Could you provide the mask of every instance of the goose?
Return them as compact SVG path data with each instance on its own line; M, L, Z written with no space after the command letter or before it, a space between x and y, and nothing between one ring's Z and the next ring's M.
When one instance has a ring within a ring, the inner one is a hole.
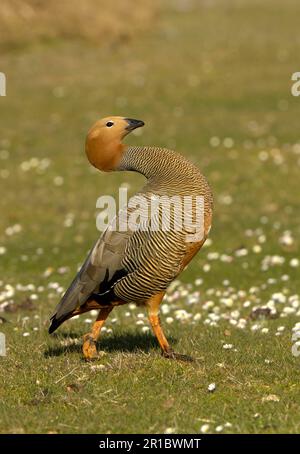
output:
M99 314L90 332L83 336L83 356L88 361L97 358L97 342L102 328L108 316L116 306L132 303L147 308L150 324L161 348L164 357L177 360L190 361L191 357L173 351L162 329L159 314L160 305L169 286L180 274L203 245L209 233L212 221L213 203L212 191L206 179L195 165L180 154L169 149L152 146L129 146L123 143L123 139L132 131L143 126L144 121L118 116L110 116L97 121L88 132L85 150L89 162L100 171L133 171L142 174L147 180L146 184L136 196L141 197L148 202L162 199L167 200L193 198L186 215L190 220L199 210L202 225L181 222L184 214L176 208L165 217L169 221L167 229L159 222L164 217L163 204L156 213L156 229L147 219L137 228L119 229L115 218L96 242L75 278L65 293L51 318L49 333L53 333L66 320L91 310L99 309ZM126 220L134 211L128 207ZM121 210L117 217L121 218Z

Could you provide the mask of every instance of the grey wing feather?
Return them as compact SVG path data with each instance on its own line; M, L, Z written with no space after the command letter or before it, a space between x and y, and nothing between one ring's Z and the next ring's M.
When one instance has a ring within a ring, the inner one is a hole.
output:
M88 299L92 293L97 293L102 282L108 279L108 282L114 275L114 274L123 268L121 263L128 238L128 232L112 231L109 226L93 247L84 263L60 302L56 308L55 312L51 318L57 320L63 320L76 309L83 305Z

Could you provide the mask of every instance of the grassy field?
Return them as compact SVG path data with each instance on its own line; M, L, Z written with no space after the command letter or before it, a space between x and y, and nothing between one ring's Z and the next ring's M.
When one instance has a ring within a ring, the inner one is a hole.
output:
M34 42L50 43L62 39L83 39L98 45L116 45L122 41L131 39L138 30L145 29L154 19L157 9L157 0L138 2L131 0L116 0L112 3L102 0L76 0L76 9L73 3L68 0L49 0L45 2L37 0L2 0L0 6L0 49L11 48L21 48Z
M300 217L299 202L300 141L299 126L300 99L291 97L291 74L296 71L300 45L297 35L300 7L297 1L218 0L214 2L161 2L161 9L151 27L121 42L102 46L92 42L59 38L46 43L33 42L15 50L11 48L1 53L0 70L7 76L7 96L0 98L0 187L1 191L0 246L0 329L7 337L7 357L0 357L0 431L4 433L257 433L300 432L300 358L292 355L292 334L300 315L299 250ZM209 241L169 292L162 308L162 322L176 351L192 355L196 362L188 364L163 359L155 340L150 333L144 310L131 305L116 309L110 316L99 344L100 359L91 364L84 363L81 353L81 336L90 329L94 315L88 314L67 323L52 337L47 334L49 316L98 234L95 223L97 197L103 194L116 195L120 184L128 183L131 194L143 184L142 176L127 173L99 174L89 166L84 153L85 132L95 120L109 114L123 115L143 119L146 125L137 136L128 136L127 143L173 147L196 162L210 181L215 197L214 223ZM211 393L208 386L215 383L215 389Z

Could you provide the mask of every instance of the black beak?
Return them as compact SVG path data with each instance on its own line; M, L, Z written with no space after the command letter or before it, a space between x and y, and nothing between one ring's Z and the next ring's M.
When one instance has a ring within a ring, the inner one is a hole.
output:
M125 121L127 121L128 125L125 129L128 131L131 131L137 128L144 126L144 122L140 120L125 118Z

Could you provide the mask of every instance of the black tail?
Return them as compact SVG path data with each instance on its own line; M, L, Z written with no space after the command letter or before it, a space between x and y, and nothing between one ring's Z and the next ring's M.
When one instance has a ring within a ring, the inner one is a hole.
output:
M56 318L56 315L55 315L51 318L51 322L50 326L48 330L49 334L52 334L63 322L69 318L69 313L68 315L60 318Z

